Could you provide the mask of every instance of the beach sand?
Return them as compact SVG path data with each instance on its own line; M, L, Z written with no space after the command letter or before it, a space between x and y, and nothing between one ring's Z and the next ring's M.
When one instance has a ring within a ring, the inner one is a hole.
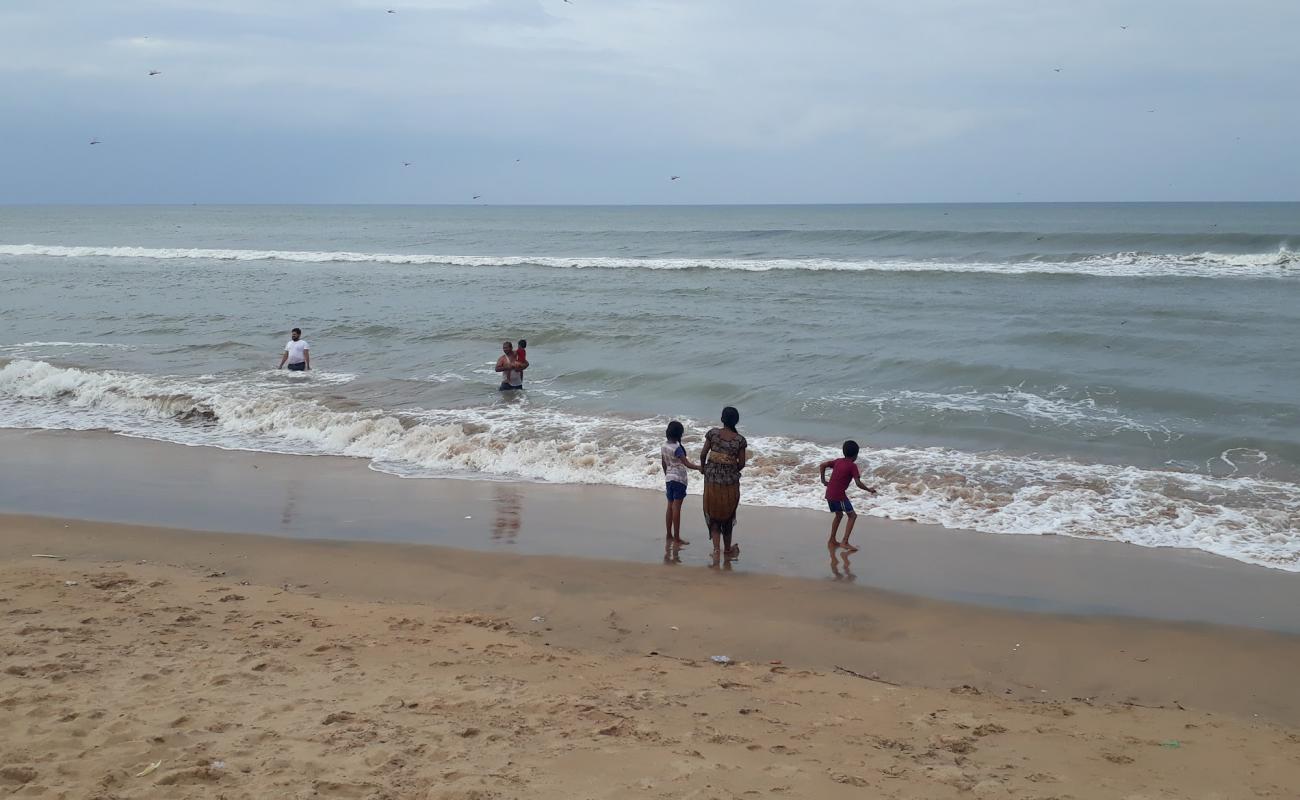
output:
M85 798L366 798L843 797L1190 798L1291 797L1300 781L1300 703L1293 685L1300 638L1282 633L1203 625L993 610L860 588L852 607L832 582L560 557L507 555L411 545L300 540L10 516L0 518L0 787L13 796Z

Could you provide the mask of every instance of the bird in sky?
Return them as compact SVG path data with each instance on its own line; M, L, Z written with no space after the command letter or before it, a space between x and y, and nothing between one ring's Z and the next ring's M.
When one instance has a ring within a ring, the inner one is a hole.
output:
M162 71L156 70L150 70L148 73L149 76L153 76L160 75Z
M1126 25L1122 25L1120 26L1122 30L1128 30L1128 26Z
M483 196L481 195L474 195L472 199L476 200L481 198Z
M89 143L89 145L97 145L101 143L97 138L92 138Z
M1063 69L1059 68L1054 68L1054 70L1053 71L1057 73L1061 73Z
M675 175L671 175L673 176L670 176L670 181L676 181L680 179L680 176Z
M413 162L405 161L402 162L402 163L404 167L409 167L413 165Z
M386 13L391 14L393 14L398 13L393 9L388 9Z

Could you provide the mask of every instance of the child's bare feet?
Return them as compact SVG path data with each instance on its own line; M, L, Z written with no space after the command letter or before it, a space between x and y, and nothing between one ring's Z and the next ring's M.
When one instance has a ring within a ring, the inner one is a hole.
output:
M672 539L674 546L685 546L690 544L690 542L679 537Z
M727 555L732 558L739 556L740 552L740 548L738 544L734 544L727 550Z
M828 548L838 548L840 545L837 539L830 539L828 542Z
M859 548L855 546L850 544L846 540L841 546L845 551L850 552L857 552Z

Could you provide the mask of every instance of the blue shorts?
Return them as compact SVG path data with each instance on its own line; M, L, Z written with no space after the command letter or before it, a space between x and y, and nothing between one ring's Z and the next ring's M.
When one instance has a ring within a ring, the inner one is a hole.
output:
M850 501L847 499L843 500L828 500L829 511L837 513L843 513L852 516L856 513Z
M290 371L306 371L306 366L305 362L299 362L297 363L288 363L286 368Z
M499 391L509 391L522 390L523 388L522 384L518 385L513 385L503 382L499 387Z
M685 498L687 493L687 484L677 481L666 481L666 496L669 501L681 500Z

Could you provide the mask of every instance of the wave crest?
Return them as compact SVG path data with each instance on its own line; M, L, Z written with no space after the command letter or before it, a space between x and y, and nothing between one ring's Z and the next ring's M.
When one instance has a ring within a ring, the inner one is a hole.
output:
M1070 256L1026 254L1007 261L970 261L934 259L875 259L857 260L772 258L768 259L724 258L634 258L622 257L488 256L234 249L24 245L0 245L0 256L34 256L76 258L117 258L254 262L269 261L312 263L365 263L467 267L514 267L529 266L562 269L646 269L669 270L714 269L749 271L921 272L1019 274L1055 274L1112 277L1138 277L1273 278L1300 277L1300 254L1284 248L1272 253L1230 254L1207 252L1191 254L1148 253L1138 251Z

